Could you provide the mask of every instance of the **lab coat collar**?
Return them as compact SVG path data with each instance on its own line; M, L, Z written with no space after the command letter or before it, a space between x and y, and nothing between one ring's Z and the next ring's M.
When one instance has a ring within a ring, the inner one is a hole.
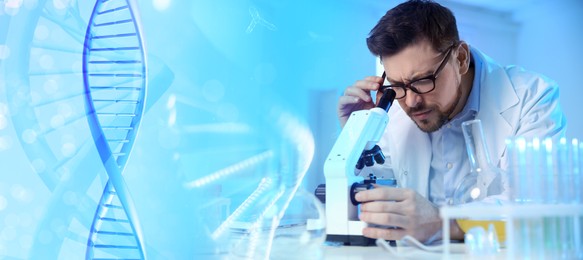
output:
M505 150L505 139L511 135L512 129L510 122L516 121L512 117L518 113L508 113L509 109L513 108L519 104L519 99L513 87L505 68L494 62L491 58L474 48L471 48L471 53L475 58L482 61L480 100L480 108L476 117L481 120L488 149L494 165L498 165L500 159Z

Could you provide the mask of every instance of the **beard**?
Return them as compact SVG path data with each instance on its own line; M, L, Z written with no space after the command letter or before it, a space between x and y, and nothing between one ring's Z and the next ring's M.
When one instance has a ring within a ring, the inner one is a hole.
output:
M430 133L438 130L451 119L450 117L453 112L457 106L461 98L461 88L458 87L454 98L455 102L444 111L441 111L437 105L427 105L423 103L414 108L410 108L405 110L406 114L412 119L420 130L427 133ZM428 111L426 110L431 110L430 114L427 118L418 121L413 118L412 114L414 113L424 111Z

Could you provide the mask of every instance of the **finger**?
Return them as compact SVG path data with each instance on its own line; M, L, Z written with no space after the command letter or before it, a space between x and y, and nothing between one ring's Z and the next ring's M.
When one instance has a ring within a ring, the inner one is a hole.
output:
M376 94L376 97L375 104L378 104L379 102L379 101L383 95L384 93L380 91L379 90Z
M387 213L365 212L361 212L359 216L360 220L370 224L373 224L387 226L406 227L409 221L408 217L402 215L391 213Z
M342 108L348 105L354 105L363 102L361 99L361 98L353 96L341 96L339 99L338 104L339 108Z
M366 212L371 212L380 213L384 212L387 213L392 213L402 215L404 215L400 209L403 207L402 202L386 201L373 201L369 202L366 202L361 204L361 211Z
M383 78L378 76L369 76L363 79L366 81L369 81L378 83L379 84L383 84Z
M360 202L377 201L402 201L412 197L412 190L400 188L396 188L377 185L375 185L375 188L368 190L362 191L356 194L355 199Z
M363 235L366 237L372 238L376 239L379 238L387 240L399 240L406 235L406 231L403 229L381 228L377 227L367 227L363 229Z
M366 102L370 102L371 100L370 92L368 91L366 91L357 87L349 87L345 90L344 95L345 96L357 97L361 100L362 100Z
M354 87L366 90L374 91L378 90L381 84L381 80L366 80L373 77L368 77L367 79L363 80L356 81L354 85L353 84Z

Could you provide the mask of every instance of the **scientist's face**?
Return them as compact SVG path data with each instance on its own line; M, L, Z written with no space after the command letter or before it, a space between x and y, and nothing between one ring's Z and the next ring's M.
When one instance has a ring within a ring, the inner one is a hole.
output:
M406 93L405 97L398 99L399 104L406 113L416 124L423 132L432 132L441 128L445 123L462 110L465 104L465 96L462 101L461 75L467 71L463 71L460 67L461 62L458 62L458 52L462 45L467 48L465 44L452 46L449 56L447 50L444 52L438 52L432 48L431 44L427 41L420 41L407 47L395 55L383 57L382 62L387 75L387 79L391 85L409 86L406 84L432 75L436 76L435 83L435 88L430 92L423 94L416 93L410 89L406 89ZM444 66L438 71L440 64Z

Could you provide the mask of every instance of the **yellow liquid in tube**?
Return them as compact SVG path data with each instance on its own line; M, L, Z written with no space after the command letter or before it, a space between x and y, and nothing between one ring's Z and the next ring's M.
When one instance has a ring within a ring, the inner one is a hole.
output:
M484 228L487 232L489 229L489 224L493 224L497 234L498 240L501 244L505 242L506 237L505 232L505 221L497 220L483 220L461 219L455 220L456 221L462 230L466 233L472 228L475 227L479 226Z

